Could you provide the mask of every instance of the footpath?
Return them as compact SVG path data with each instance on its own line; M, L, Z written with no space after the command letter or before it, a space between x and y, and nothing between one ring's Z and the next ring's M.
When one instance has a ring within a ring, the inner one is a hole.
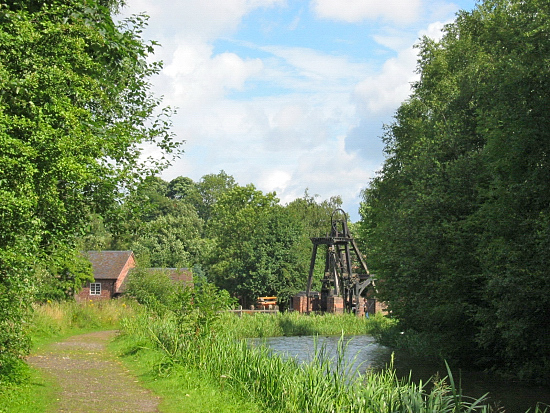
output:
M70 337L65 340L53 344L41 353L37 353L28 358L28 363L34 367L43 371L48 375L54 378L60 388L57 398L57 402L53 412L62 413L113 413L118 412L149 413L158 412L158 406L160 399L149 391L141 387L138 380L113 356L106 349L107 343L116 335L116 331L103 331Z

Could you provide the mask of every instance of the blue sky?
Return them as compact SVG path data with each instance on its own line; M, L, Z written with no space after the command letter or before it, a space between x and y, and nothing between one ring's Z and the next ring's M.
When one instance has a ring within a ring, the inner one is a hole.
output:
M223 170L233 176L241 186L251 183L264 192L275 191L283 204L303 195L306 189L321 200L340 194L353 221L357 221L361 191L380 168L384 158L381 138L383 125L389 123L398 106L410 94L410 84L417 79L415 42L423 35L437 38L443 25L452 21L458 9L471 10L475 5L475 0L445 1L409 0L179 0L128 0L122 16L143 12L151 16L144 38L161 42L154 58L165 62L161 74L152 80L155 95L164 97L164 104L179 108L173 119L175 137L185 141L183 156L161 175L167 181L181 175L198 181L203 175Z

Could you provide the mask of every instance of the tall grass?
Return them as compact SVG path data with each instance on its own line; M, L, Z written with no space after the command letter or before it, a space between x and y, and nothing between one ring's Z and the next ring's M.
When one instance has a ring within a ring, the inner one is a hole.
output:
M449 382L441 381L430 385L413 383L409 380L398 379L392 368L380 373L368 373L364 375L352 375L341 357L334 366L320 349L311 363L300 363L274 355L265 347L249 347L245 340L238 340L235 331L243 332L225 323L233 320L223 315L220 321L205 329L193 330L192 324L182 326L179 318L165 313L164 318L152 318L143 314L122 322L123 338L136 351L144 347L155 348L164 355L163 366L184 365L213 380L218 380L221 388L228 388L274 411L287 412L389 412L445 412L488 411L487 406L481 406L481 401L467 401ZM267 321L257 321L259 326ZM290 320L297 321L293 316Z
M98 301L75 302L73 301L65 302L56 302L39 305L34 306L33 316L30 329L31 335L34 345L38 343L80 332L105 329L114 329L118 328L121 320L125 317L131 316L136 310L136 303L130 300L104 300Z
M317 314L305 315L294 312L272 314L243 314L241 318L232 313L223 313L218 320L219 325L225 330L230 330L237 338L289 336L312 335L352 335L371 334L392 327L396 322L380 315L371 318L357 317L352 314Z

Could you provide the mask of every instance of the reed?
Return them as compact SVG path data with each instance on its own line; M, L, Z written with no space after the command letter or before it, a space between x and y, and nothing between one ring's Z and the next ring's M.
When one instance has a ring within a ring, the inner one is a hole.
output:
M390 328L394 325L395 321L384 317L380 314L370 318L362 317L357 317L351 314L316 314L306 315L295 312L272 314L243 314L241 318L232 313L223 313L217 321L224 329L230 331L237 337L242 338L311 335L356 335L369 334Z
M309 363L301 363L274 355L265 347L249 347L246 341L237 338L234 324L216 323L206 329L190 330L193 324L180 326L176 317L153 318L142 315L124 321L122 339L129 343L137 343L135 351L144 346L144 339L149 343L145 347L155 348L164 354L164 365L183 365L194 369L199 374L219 382L221 388L230 388L235 392L273 411L288 412L424 412L483 412L489 409L481 401L464 400L450 381L438 381L435 385L415 384L408 380L399 380L391 367L380 373L371 372L364 375L353 375L342 354L335 362L331 362L321 348L317 350L314 359ZM219 321L232 320L222 315ZM268 322L264 320L257 324L266 323L273 324L272 320ZM134 340L136 332L139 339ZM342 345L341 352L345 351Z

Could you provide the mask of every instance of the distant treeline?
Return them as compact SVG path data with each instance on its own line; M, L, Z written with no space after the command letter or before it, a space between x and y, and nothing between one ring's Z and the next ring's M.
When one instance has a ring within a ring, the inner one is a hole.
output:
M178 177L168 182L156 176L147 177L119 206L118 210L107 217L93 215L89 230L82 239L82 248L88 250L133 250L141 266L164 267L192 267L196 275L203 276L240 299L242 304L254 304L258 296L277 296L284 307L290 296L305 288L311 256L311 237L318 236L330 231L332 211L342 204L339 197L318 201L307 193L284 206L280 204L275 193L264 193L250 184L245 186L238 185L232 177L221 170L218 174L208 174L196 182L187 177Z

